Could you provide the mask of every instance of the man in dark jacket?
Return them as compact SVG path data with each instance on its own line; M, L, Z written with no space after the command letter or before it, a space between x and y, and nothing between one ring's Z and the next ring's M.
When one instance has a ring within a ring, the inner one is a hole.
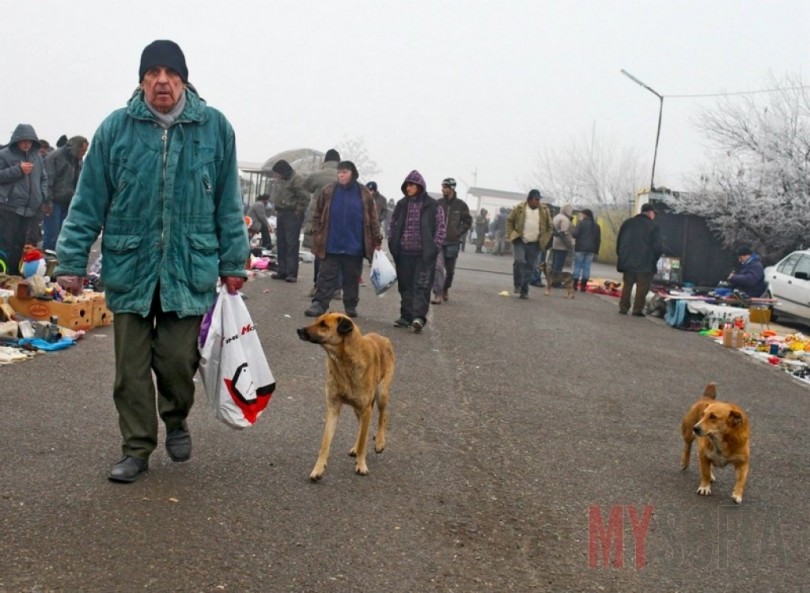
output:
M300 235L306 211L312 195L304 187L304 179L292 167L287 161L282 159L276 162L272 167L273 177L281 184L274 196L273 201L277 219L276 230L277 260L278 264L277 271L270 275L272 279L282 280L293 283L297 282L299 262Z
M592 210L585 208L580 213L580 220L571 233L575 241L573 268L574 290L579 286L580 291L585 292L589 280L591 264L595 255L599 253L601 242L601 230L599 225L595 220Z
M44 236L43 241L43 249L54 250L59 233L67 215L70 203L73 197L81 170L83 158L88 148L88 140L82 136L74 136L69 139L65 145L49 153L45 159L45 168L48 180L49 196L48 208L43 221Z
M728 277L728 282L731 289L740 291L753 298L757 298L762 297L767 288L767 284L765 280L764 269L760 257L748 246L742 246L737 251L737 255L740 267Z
M337 150L330 148L326 152L320 169L308 175L304 181L304 188L312 194L305 215L302 247L312 249L312 217L317 199L322 189L337 180L337 166L341 159ZM317 288L317 279L320 268L320 259L316 257L313 266L313 286L308 296L313 297Z
M627 220L621 225L617 239L616 251L618 256L617 270L623 274L622 289L619 306L619 313L627 314L631 306L631 292L634 284L636 291L632 306L632 315L642 317L646 298L657 268L657 263L662 253L662 243L660 229L654 221L655 211L652 204L647 203L642 206L639 214Z
M373 198L367 188L357 182L359 175L355 165L350 161L341 161L337 168L337 181L324 187L319 194L312 217L312 252L321 262L311 306L304 312L307 316L316 317L328 311L330 301L337 288L341 288L345 314L356 318L359 299L359 281L362 271L363 257L371 261L374 249L379 249L382 243L382 236Z
M406 178L401 187L404 197L398 201L390 217L388 232L388 245L395 262L398 288L401 297L400 316L394 323L395 327L412 327L415 333L420 333L426 324L437 256L444 242L446 227L443 209L439 207L437 201L428 195L424 178L417 170L413 170Z
M437 259L437 267L434 280L432 304L440 304L447 301L454 276L454 272L462 240L472 224L472 219L467 204L462 200L458 198L455 190L456 182L454 178L445 178L442 182L441 189L443 197L438 200L439 206L444 210L446 225L446 233L444 243Z
M28 124L19 124L12 135L9 144L0 151L0 259L4 260L7 266L7 273L11 275L20 275L19 266L29 227L43 203L47 201L47 178L43 160L39 153L39 141L33 127Z

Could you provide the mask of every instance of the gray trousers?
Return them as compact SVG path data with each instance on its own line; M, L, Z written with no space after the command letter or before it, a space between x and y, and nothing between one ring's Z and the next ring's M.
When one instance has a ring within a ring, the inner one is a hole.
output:
M197 344L202 316L179 317L174 313L166 313L161 310L157 290L151 310L147 318L136 314L122 313L114 315L115 378L113 396L119 418L123 454L145 460L157 446L158 428L158 413L165 424L167 431L178 428L187 416L194 402L195 385L193 380L199 364L199 354Z

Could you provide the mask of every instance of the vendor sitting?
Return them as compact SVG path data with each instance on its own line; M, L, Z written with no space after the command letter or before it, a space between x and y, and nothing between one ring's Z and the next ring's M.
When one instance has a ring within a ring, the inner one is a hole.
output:
M759 256L748 246L742 246L737 251L737 257L740 264L738 269L730 274L727 280L730 288L733 290L738 290L753 298L758 298L763 296L767 288L767 284L765 280L764 269Z

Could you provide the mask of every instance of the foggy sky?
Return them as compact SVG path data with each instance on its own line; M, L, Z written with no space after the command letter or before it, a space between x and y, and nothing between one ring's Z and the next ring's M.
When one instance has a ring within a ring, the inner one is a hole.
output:
M659 99L618 72L624 68L663 95L735 92L767 88L770 75L808 75L807 24L810 20L810 3L803 1L585 1L477 0L271 1L189 1L32 0L3 2L3 32L0 36L0 141L5 144L18 123L32 123L39 136L54 143L60 134L91 136L105 115L124 104L137 85L140 52L153 39L172 38L185 50L190 80L211 105L223 111L236 129L238 160L260 162L282 150L308 146L324 151L346 139L360 137L382 172L376 176L382 193L397 198L402 180L411 169L419 169L434 192L444 177L456 177L462 197L469 184L523 193L533 186L539 153L594 133L606 142L637 149L646 170L651 166ZM715 105L718 99L665 99L655 183L676 189L702 160L704 145L693 119L700 109Z

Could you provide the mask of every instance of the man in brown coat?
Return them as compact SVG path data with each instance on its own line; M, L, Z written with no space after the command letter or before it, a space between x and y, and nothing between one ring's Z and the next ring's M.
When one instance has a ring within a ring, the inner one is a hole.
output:
M343 161L338 164L337 181L324 187L318 196L312 217L312 254L321 260L315 293L312 298L312 304L305 312L306 316L316 317L326 312L335 289L341 288L345 314L356 318L359 299L359 281L362 271L364 257L371 261L374 250L381 247L382 235L374 201L369 189L357 182L359 175L355 165L349 161ZM342 286L337 285L342 276Z

